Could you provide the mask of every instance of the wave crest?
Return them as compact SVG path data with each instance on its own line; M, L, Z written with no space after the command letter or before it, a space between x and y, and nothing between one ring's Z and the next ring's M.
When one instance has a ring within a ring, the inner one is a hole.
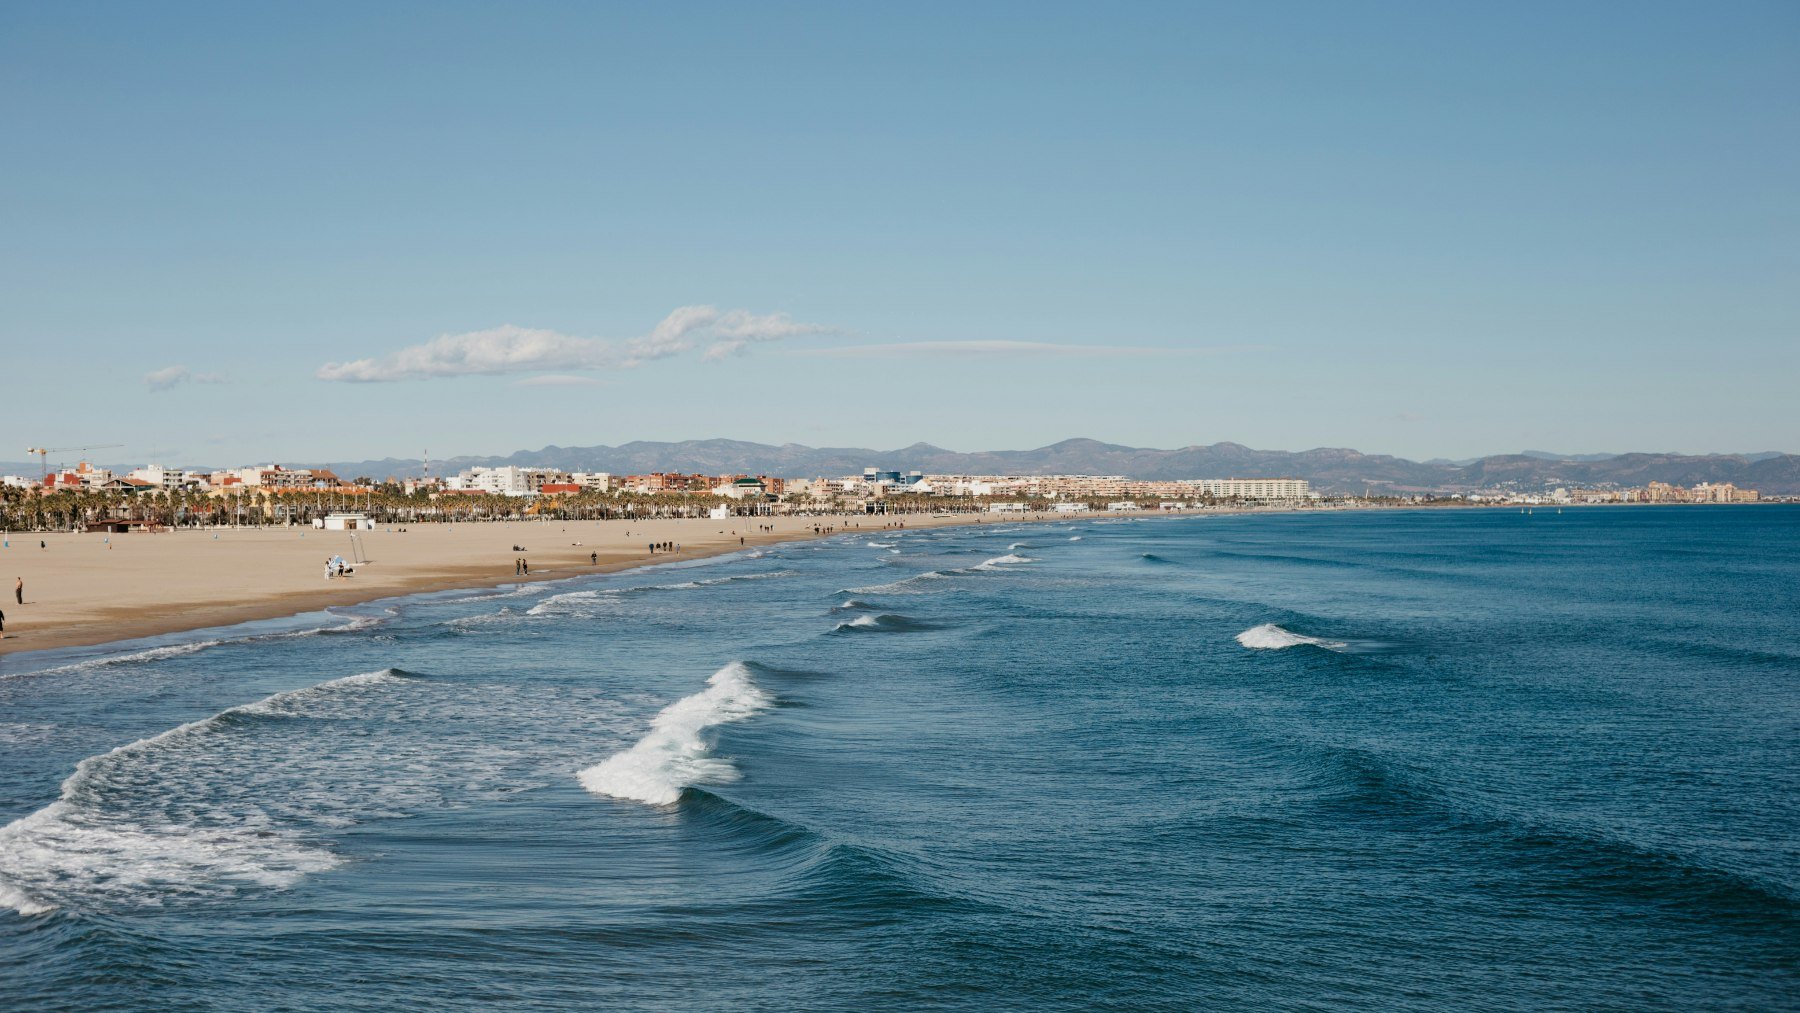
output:
M1327 640L1294 633L1274 623L1264 623L1243 631L1236 636L1237 642L1245 648L1253 649L1274 650L1300 646L1313 646L1332 651L1341 651L1348 646L1345 642Z
M707 689L669 704L652 719L650 731L632 747L578 773L578 781L592 794L667 806L680 800L682 789L693 785L729 783L742 776L729 760L713 755L703 733L716 725L745 720L772 705L773 698L753 682L748 665L734 661L710 676Z
M210 749L210 736L230 734L245 723L302 716L306 704L350 690L404 681L410 674L393 668L346 677L265 697L81 760L61 785L59 800L0 828L0 902L24 915L45 913L75 898L151 899L161 895L218 896L246 887L280 888L339 863L335 855L292 831L261 821L207 822L143 798L142 764L158 765L186 751ZM132 808L147 801L149 809Z

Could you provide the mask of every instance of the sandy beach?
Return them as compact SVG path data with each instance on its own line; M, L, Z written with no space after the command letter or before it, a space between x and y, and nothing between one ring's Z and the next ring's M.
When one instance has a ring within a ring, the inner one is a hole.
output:
M323 576L327 557L354 558L350 533L306 528L205 529L123 534L12 532L0 554L5 627L0 654L81 646L292 615L415 592L491 586L523 580L553 580L678 559L696 559L774 542L816 537L814 525L845 531L879 531L902 520L908 529L981 523L1018 523L1020 517L910 515L892 520L877 516L468 523L381 527L359 534L368 563L355 564L355 576L328 580ZM649 553L651 542L679 543L680 554ZM530 577L514 576L514 559L529 560ZM16 603L12 588L23 578L24 604Z

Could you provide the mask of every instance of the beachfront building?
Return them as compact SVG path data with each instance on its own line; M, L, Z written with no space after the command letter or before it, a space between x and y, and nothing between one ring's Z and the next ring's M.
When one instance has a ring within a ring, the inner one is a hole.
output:
M694 474L653 472L646 475L626 476L621 482L621 487L627 491L645 495L652 495L672 493L709 493L718 482L714 476Z
M329 469L290 469L277 464L213 472L205 481L211 488L223 488L234 485L271 490L308 490L338 488L343 482Z
M1186 483L1202 493L1218 499L1234 499L1276 501L1302 500L1313 497L1309 484L1306 480L1281 478L1269 479L1202 479Z
M142 467L134 469L125 476L127 480L156 489L167 490L192 489L203 490L209 487L208 475L199 472L171 469L155 464L149 464Z
M1691 501L1697 503L1748 503L1757 502L1760 497L1756 490L1741 490L1731 483L1703 483L1696 484L1690 491Z
M764 481L759 478L749 477L741 477L712 488L712 493L718 496L735 500L750 499L761 499L767 494L768 488Z
M43 486L46 490L65 489L99 489L115 479L113 473L108 469L93 467L88 461L80 461L75 469L67 469L45 476Z
M518 466L486 467L477 466L466 470L446 480L446 488L452 491L475 492L509 496L529 496L535 493L527 469ZM541 487L543 483L541 479L537 484Z

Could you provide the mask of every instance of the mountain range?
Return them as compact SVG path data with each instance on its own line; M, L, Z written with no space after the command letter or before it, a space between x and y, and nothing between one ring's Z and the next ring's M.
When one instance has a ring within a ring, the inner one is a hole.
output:
M1325 492L1375 492L1466 491L1503 485L1532 490L1552 487L1639 486L1654 480L1687 487L1699 482L1726 482L1776 495L1800 494L1800 455L1777 453L1685 455L1670 453L1560 456L1541 451L1483 457L1461 462L1420 462L1340 448L1321 448L1297 452L1259 450L1228 442L1171 449L1139 448L1075 438L1032 450L959 452L921 443L894 450L773 445L714 439L677 442L630 442L619 446L549 447L497 457L462 457L430 462L434 474L449 474L471 466L521 465L630 474L663 471L766 474L801 477L852 475L871 465L889 470L960 474L1102 474L1144 479L1251 477L1299 477ZM421 475L419 459L389 459L329 464L341 476Z
M1341 448L1320 448L1298 452L1259 450L1228 442L1169 449L1139 448L1075 438L1032 450L959 452L921 443L894 450L773 445L721 439L677 442L636 441L617 446L547 447L500 456L467 456L429 462L432 474L453 474L468 467L516 465L623 474L672 471L718 474L750 473L793 477L842 476L873 466L888 470L960 474L1095 474L1147 479L1292 477L1308 479L1318 491L1391 493L1468 491L1503 486L1526 490L1557 487L1640 486L1654 480L1687 487L1699 482L1727 482L1773 495L1800 495L1800 455L1777 453L1685 455L1670 453L1643 453L1560 455L1537 450L1456 461L1417 461ZM413 477L424 473L420 459L386 458L375 461L285 462L291 466L325 466L345 477ZM0 462L0 472L35 475L36 462Z

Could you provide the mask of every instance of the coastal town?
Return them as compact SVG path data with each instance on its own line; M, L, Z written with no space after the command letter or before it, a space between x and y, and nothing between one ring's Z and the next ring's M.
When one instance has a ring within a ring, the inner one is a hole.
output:
M207 471L148 465L120 472L84 461L37 476L0 475L0 518L11 528L323 523L329 513L356 510L394 520L422 521L550 515L586 517L916 513L920 512L1057 513L1168 511L1224 505L1296 508L1413 505L1743 504L1763 501L1758 491L1706 481L1687 488L1653 481L1641 487L1527 491L1512 489L1398 495L1321 493L1305 479L1284 477L1141 480L1121 476L935 474L868 467L858 474L824 477L658 472L626 475L525 466L470 467L445 476L343 478L329 469L268 464Z

